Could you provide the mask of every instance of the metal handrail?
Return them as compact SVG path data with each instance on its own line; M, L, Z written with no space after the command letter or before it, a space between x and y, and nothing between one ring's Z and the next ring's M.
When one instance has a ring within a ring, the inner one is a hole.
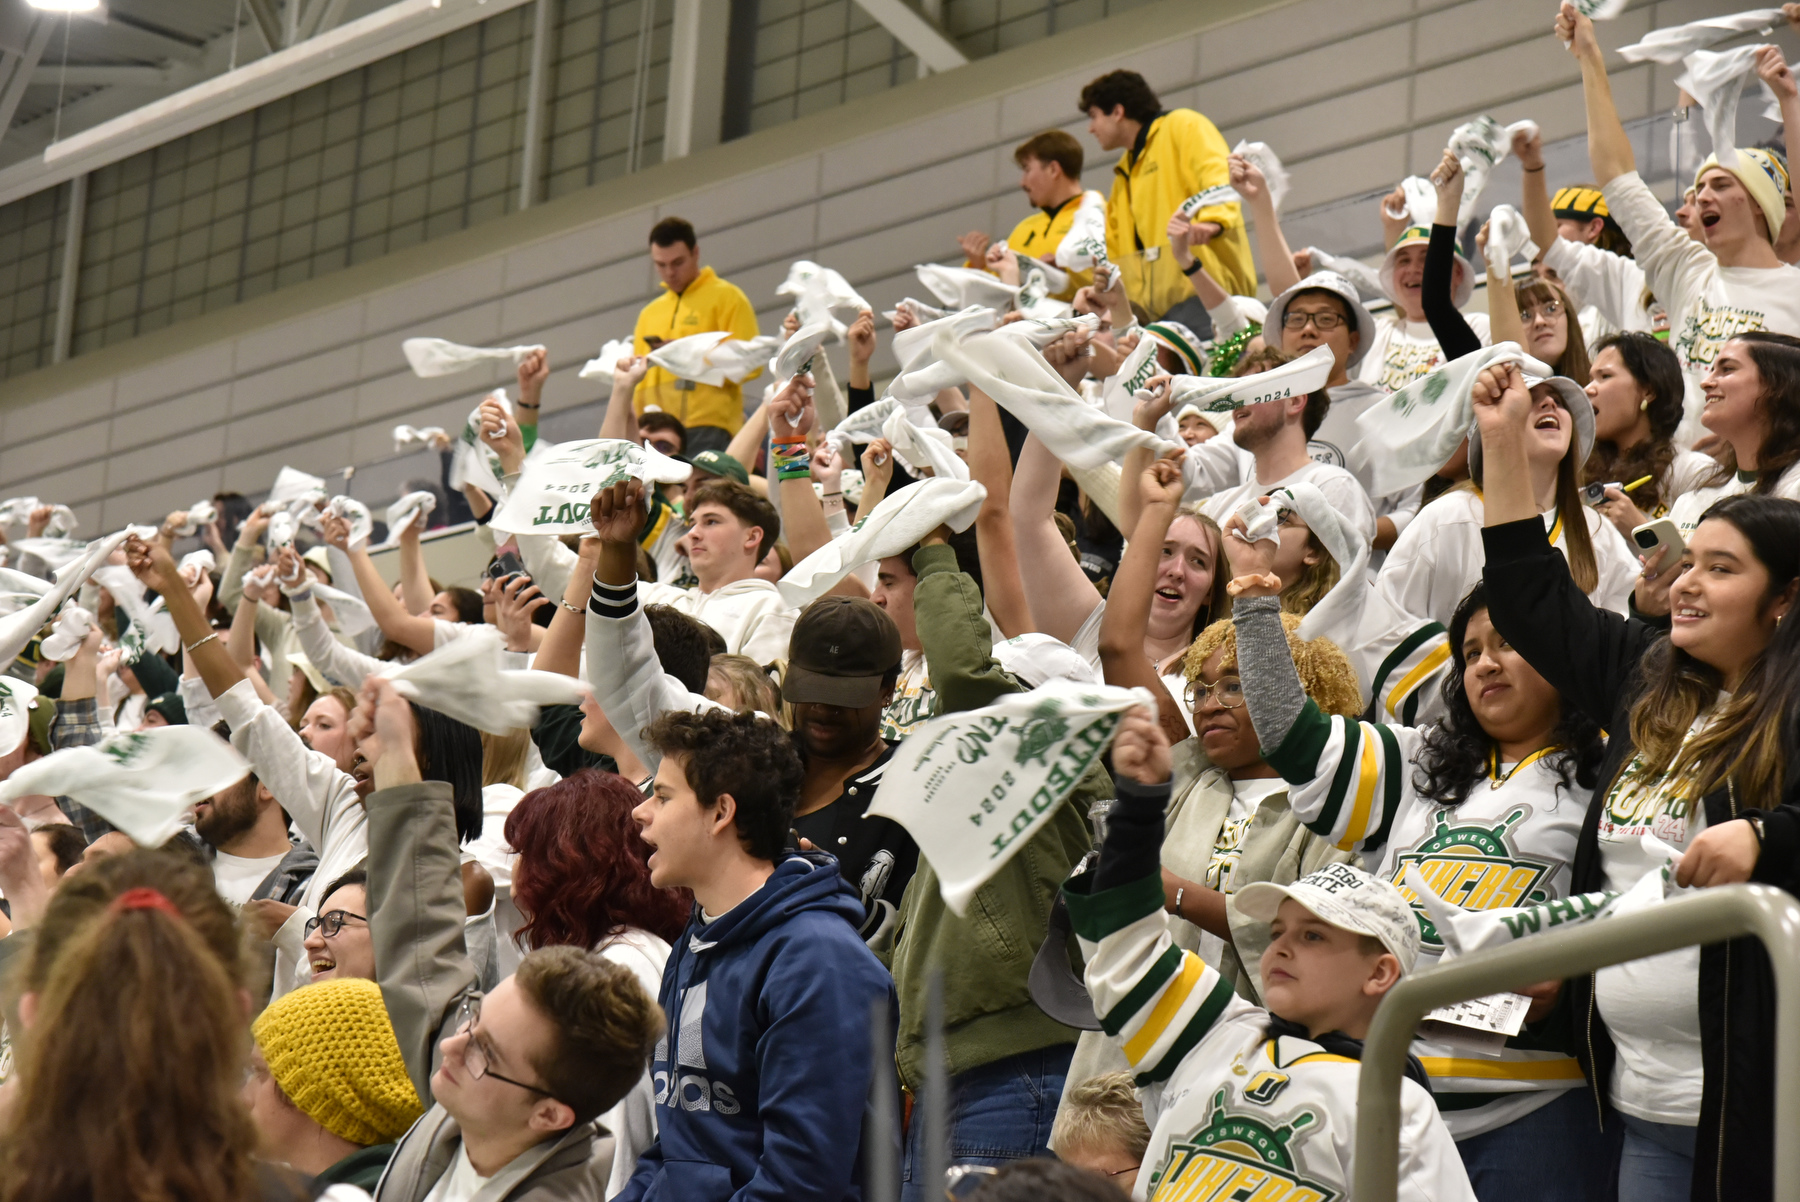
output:
M1359 1202L1393 1202L1397 1197L1401 1086L1405 1057L1417 1026L1428 1012L1439 1007L1548 980L1563 980L1618 963L1751 934L1762 940L1774 969L1777 998L1775 1131L1793 1133L1800 1125L1800 902L1783 890L1759 885L1732 885L1713 888L1640 912L1597 921L1460 957L1394 985L1378 1008L1364 1047L1359 1087L1353 1197ZM1780 1138L1774 1146L1774 1202L1800 1202L1800 1139Z

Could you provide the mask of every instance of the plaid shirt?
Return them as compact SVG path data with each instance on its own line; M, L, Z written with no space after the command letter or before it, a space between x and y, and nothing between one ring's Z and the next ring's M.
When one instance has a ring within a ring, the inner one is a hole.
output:
M50 728L50 739L53 750L98 744L102 737L96 700L92 697L57 702L57 715ZM69 797L59 796L55 801L69 821L80 829L89 844L115 828L102 817Z

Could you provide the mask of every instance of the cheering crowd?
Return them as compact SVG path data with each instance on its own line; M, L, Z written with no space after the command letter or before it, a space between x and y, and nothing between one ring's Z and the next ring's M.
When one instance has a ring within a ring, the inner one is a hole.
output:
M293 466L260 499L227 494L89 542L53 496L0 503L0 997L0 1200L888 1200L1323 1199L1351 1197L1362 1042L1391 987L1450 958L1745 881L1800 890L1800 547L1800 236L1786 152L1800 136L1800 90L1776 46L1707 47L1800 16L1800 4L1656 32L1622 56L1683 64L1682 97L1714 140L1673 216L1638 175L1586 4L1563 4L1553 32L1583 74L1590 176L1549 180L1535 123L1461 125L1435 168L1379 200L1387 252L1378 266L1287 243L1280 219L1289 177L1270 146L1237 144L1124 69L1093 79L1075 102L1115 166L1110 196L1082 188L1083 144L1050 129L1015 150L1029 212L1003 240L975 230L918 274L927 294L879 315L828 266L795 263L782 333L763 336L745 293L704 265L695 228L670 216L647 239L664 291L580 374L612 389L595 439L540 440L550 350L406 340L420 376L512 361L518 384L481 399L461 431L396 429L397 447L436 449L444 469L376 514ZM1414 1039L1401 1088L1399 1197L1434 1202L1736 1202L1773 1197L1775 1022L1774 970L1760 942L1739 937L1436 1011ZM478 590L431 579L423 534L456 523L488 553ZM1729 115L1746 83L1771 97L1786 138L1736 147ZM1516 155L1523 194L1471 220L1490 169ZM899 371L878 384L869 365L886 336ZM1481 259L1487 312L1468 311ZM392 585L369 550L394 547ZM824 350L848 348L841 385Z

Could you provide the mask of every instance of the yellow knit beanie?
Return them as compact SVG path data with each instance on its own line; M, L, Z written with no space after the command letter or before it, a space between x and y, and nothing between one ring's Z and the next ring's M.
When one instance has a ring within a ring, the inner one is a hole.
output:
M253 1024L253 1034L277 1084L298 1109L333 1134L363 1147L397 1140L424 1111L410 1079L378 985L366 979L336 979L302 987L272 1002Z

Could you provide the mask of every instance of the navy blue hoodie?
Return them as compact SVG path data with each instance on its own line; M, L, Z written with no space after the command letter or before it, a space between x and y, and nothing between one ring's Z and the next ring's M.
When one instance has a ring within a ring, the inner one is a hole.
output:
M701 923L698 907L668 959L658 999L670 1024L652 1059L659 1138L644 1154L618 1202L842 1202L863 1197L865 1116L873 1103L870 1024L873 1004L885 997L889 1016L897 1012L891 976L856 934L864 907L830 855L788 853L762 888L712 923ZM898 1156L899 1131L884 1132Z

